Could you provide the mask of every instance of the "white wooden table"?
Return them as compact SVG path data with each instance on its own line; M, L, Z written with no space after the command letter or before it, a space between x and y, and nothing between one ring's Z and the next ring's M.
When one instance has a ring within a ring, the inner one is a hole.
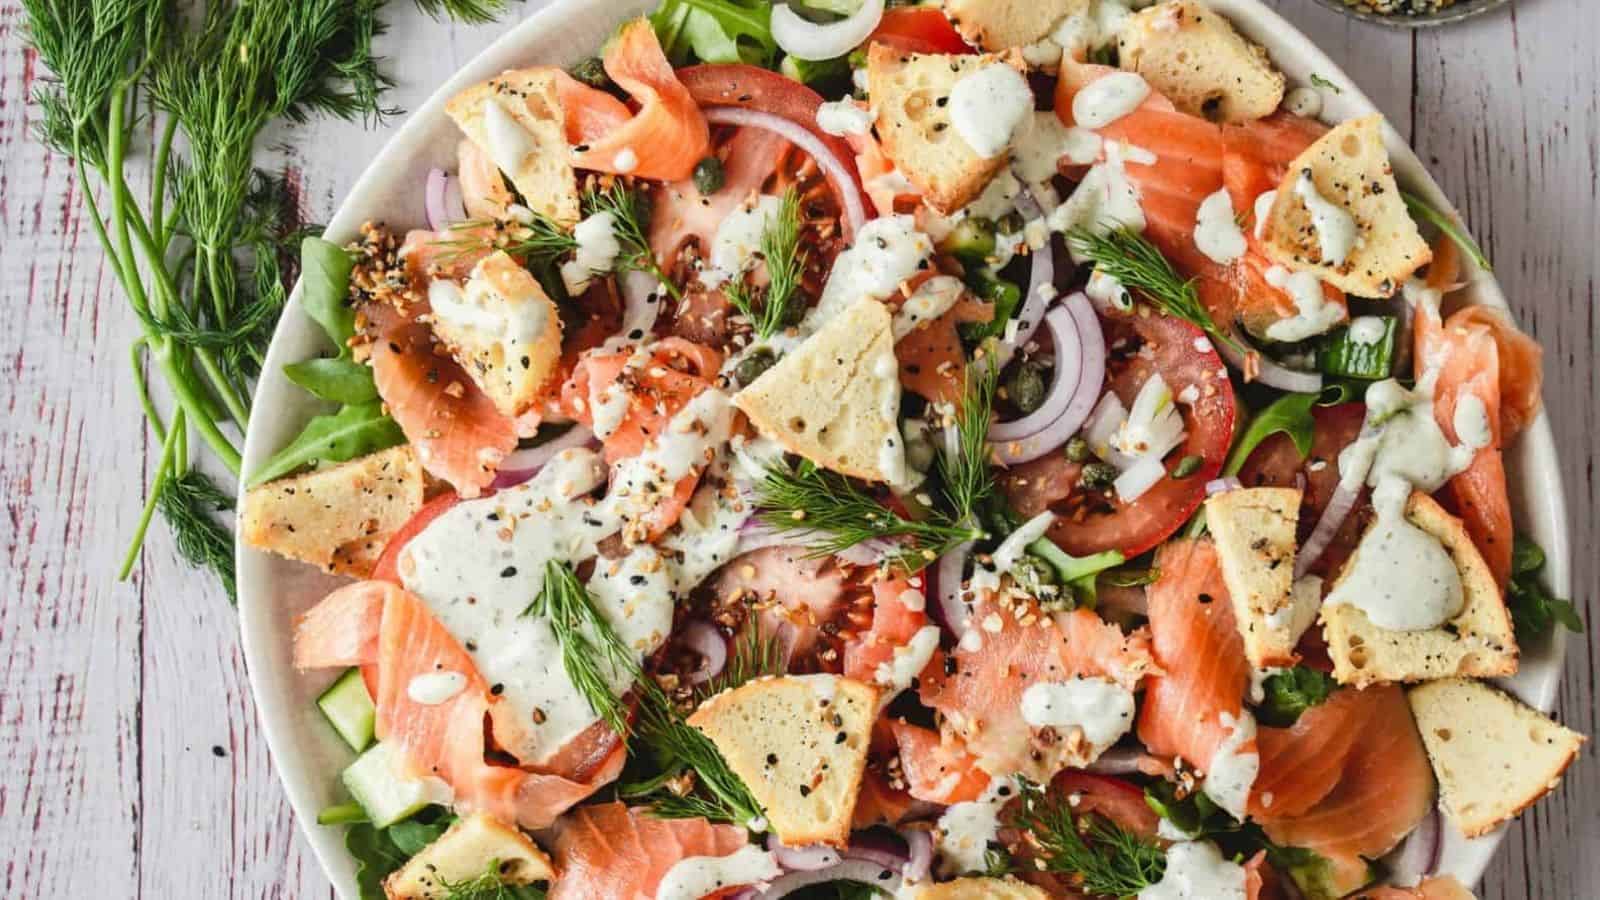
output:
M159 524L130 583L113 580L124 541L135 523L158 448L143 430L127 368L126 345L137 327L79 210L82 187L63 160L49 157L30 135L40 111L27 98L40 71L22 41L18 0L0 0L0 502L0 811L0 897L328 898L330 887L298 835L258 730L231 609L209 576L186 569ZM1600 629L1600 491L1595 471L1600 425L1595 359L1600 281L1600 68L1598 11L1582 0L1517 0L1513 9L1445 30L1409 33L1355 23L1301 0L1268 0L1320 42L1383 108L1460 206L1488 251L1521 322L1546 346L1546 399L1562 451L1576 549L1574 594L1591 626ZM1600 897L1600 774L1592 744L1559 791L1517 824L1479 892L1486 898L1556 899ZM297 187L307 219L324 221L386 135L349 124L321 122L271 135L273 161ZM498 34L497 27L441 27L397 1L381 48L399 79L391 100L414 109L443 77ZM1597 733L1595 657L1592 638L1571 641L1559 713L1581 732Z

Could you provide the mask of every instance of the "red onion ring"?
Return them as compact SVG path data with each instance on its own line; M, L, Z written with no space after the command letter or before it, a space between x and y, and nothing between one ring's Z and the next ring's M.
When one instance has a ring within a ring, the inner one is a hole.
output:
M864 859L844 859L837 864L824 869L793 871L774 880L763 890L754 887L735 895L736 900L745 900L758 897L762 900L780 900L811 886L839 880L853 881L874 886L893 895L898 891L902 881L901 875L895 869L887 868Z
M838 851L826 845L815 845L792 847L786 845L773 833L768 836L765 846L773 854L775 859L786 871L817 871L837 865L843 860Z
M801 17L785 3L773 4L770 16L770 30L775 43L788 54L802 60L815 61L826 60L845 55L867 40L878 26L884 14L884 0L865 0L855 12L845 18L825 24L815 23Z
M913 882L925 880L930 875L934 853L932 835L925 829L903 829L898 832L906 840L909 850L909 857L902 872L906 879Z
M1356 506L1360 496L1360 489L1349 489L1341 482L1334 491L1310 535L1297 554L1294 570L1295 578L1303 577L1321 557L1344 522Z
M1440 814L1436 806L1389 858L1388 863L1391 883L1403 887L1414 887L1424 878L1432 874L1437 870L1442 852L1442 831Z
M1240 489L1244 486L1238 477L1228 476L1208 481L1205 486L1205 492L1208 497L1223 492Z
M458 178L438 168L432 168L428 173L425 184L424 205L427 223L432 231L441 231L467 218Z
M523 471L529 477L560 453L568 449L591 445L595 440L594 434L585 426L575 423L563 433L534 447L512 451L502 460L499 467L500 474L511 476Z
M936 567L938 608L945 627L959 640L964 634L968 625L969 613L962 598L964 569L974 543L969 541L952 549L941 557Z
M1319 393L1323 386L1323 377L1320 373L1299 371L1282 366L1259 352L1254 353L1256 358L1252 364L1247 354L1226 341L1215 341L1216 348L1229 364L1243 372L1255 372L1254 380L1278 389L1298 393ZM1248 346L1245 338L1237 327L1231 330L1231 338L1241 346Z
M840 159L809 129L788 119L769 113L737 107L708 107L703 109L707 121L716 124L724 124L758 128L778 134L811 155L825 174L843 204L845 236L851 239L867 218L862 196L848 166Z
M701 667L686 677L688 683L694 685L705 683L720 674L726 665L728 657L727 641L713 624L703 621L692 621L685 626L680 635L679 642L702 658L703 662Z
M1031 254L1029 283L1021 307L1015 314L1018 326L1015 334L1008 339L1002 339L996 352L998 365L1002 368L1010 362L1016 351L1027 344L1045 318L1045 311L1053 297L1055 273L1054 254L1054 239L1047 245ZM1032 220L1042 216L1043 212L1026 186L1014 198L1015 206L1025 219Z
M1039 458L1062 445L1081 429L1095 407L1105 380L1106 356L1104 337L1093 309L1085 295L1074 293L1044 316L1056 346L1057 376L1043 406L1034 413L1009 423L998 423L990 430L990 443L998 460L1005 465L1015 465ZM1078 359L1076 384L1068 386L1063 363L1075 349Z
M1111 747L1084 769L1089 772L1106 775L1128 775L1141 773L1140 762L1146 754L1137 747Z

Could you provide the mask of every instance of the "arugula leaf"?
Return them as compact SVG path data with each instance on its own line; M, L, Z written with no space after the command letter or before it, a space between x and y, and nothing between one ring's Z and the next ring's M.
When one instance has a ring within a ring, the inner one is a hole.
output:
M349 281L355 265L353 257L338 245L319 237L308 236L301 242L301 305L306 314L319 324L338 350L341 357L349 355L348 342L355 334L354 313L348 302Z
M1449 237L1465 252L1471 257L1477 266L1487 272L1493 272L1492 265L1482 250L1464 228L1456 221L1444 215L1419 196L1402 190L1401 195L1410 213L1414 216L1432 224Z
M695 59L709 63L746 63L770 67L776 62L779 51L770 28L771 4L766 2L743 2L739 0L665 0L649 17L664 51L674 65L686 65Z
M311 465L346 461L404 443L406 438L396 423L383 412L381 402L346 406L335 413L317 416L310 420L300 434L265 463L250 479L249 486L253 487Z
M1210 799L1202 790L1195 789L1179 799L1177 784L1159 779L1145 789L1145 801L1150 808L1192 840L1240 831L1240 823Z
M1022 289L1011 281L997 277L982 269L974 267L970 269L965 281L968 286L980 298L990 301L994 307L993 315L988 322L973 322L957 325L962 338L972 343L979 343L990 338L999 338L1004 334L1008 323L1015 314L1022 301Z
M428 806L411 817L381 830L364 821L351 824L345 832L345 847L357 864L356 879L361 900L386 900L387 896L381 882L443 833L455 819L443 806Z
M1584 632L1584 623L1571 601L1555 597L1545 588L1540 576L1547 560L1542 548L1525 535L1517 534L1514 540L1511 581L1507 585L1506 599L1512 616L1516 637L1520 643L1542 638L1558 624L1575 633Z
M313 359L284 365L284 374L292 382L318 398L346 405L372 404L380 399L369 367L344 357L327 359Z
M1377 342L1362 342L1351 339L1351 326L1347 325L1333 331L1320 341L1315 351L1316 368L1326 375L1365 380L1379 380L1389 377L1392 369L1398 330L1396 317L1388 316L1373 317L1383 324L1383 333Z
M1259 724L1275 727L1288 727L1294 724L1305 711L1326 701L1338 686L1332 677L1316 670L1300 665L1269 676L1264 683L1264 699L1254 712Z
M1348 402L1354 393L1346 384L1332 384L1316 394L1289 393L1282 395L1255 414L1246 428L1236 440L1222 470L1222 476L1236 476L1256 448L1270 436L1280 433L1288 435L1295 445L1302 459L1309 455L1314 440L1315 422L1312 412L1313 406L1330 406Z

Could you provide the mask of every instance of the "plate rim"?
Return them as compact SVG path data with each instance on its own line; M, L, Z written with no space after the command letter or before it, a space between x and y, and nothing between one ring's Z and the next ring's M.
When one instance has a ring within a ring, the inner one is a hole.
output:
M315 824L320 800L337 781L337 769L314 762L341 749L313 735L305 736L315 747L297 745L307 720L317 717L314 705L303 700L310 680L287 665L286 642L292 626L279 597L301 598L296 590L284 591L283 580L306 589L326 581L304 565L272 558L236 540L240 635L256 715L268 747L274 773L288 797L299 829L340 896L356 900L355 869L337 827ZM446 78L383 144L348 191L328 223L327 232L340 239L353 239L361 223L394 197L399 180L392 170L398 162L414 165L429 152L430 137L453 127L443 109L452 94L506 66L536 58L548 62L573 60L592 44L561 50L560 35L571 31L605 33L616 23L656 5L652 0L556 0L513 26ZM1547 578L1559 596L1570 596L1570 529L1558 456L1547 414L1544 409L1511 452L1515 466L1514 502L1548 553ZM326 342L298 306L299 284L276 325L252 406L243 455L243 471L252 472L289 434L289 421L297 425L315 409L281 374L282 364L304 356ZM1301 30L1258 0L1211 0L1248 37L1268 47L1275 64L1297 83L1306 83L1310 72L1333 76L1342 91L1324 100L1342 110L1339 119L1380 111L1350 77ZM1523 647L1524 670L1504 685L1540 710L1551 710L1565 664L1565 634L1558 631L1537 648ZM1431 174L1386 120L1385 135L1397 175L1444 214L1461 218ZM1444 857L1449 871L1473 885L1481 878L1504 836L1505 828L1471 841L1449 833ZM1510 311L1504 294L1491 273L1473 270L1469 290L1474 302Z

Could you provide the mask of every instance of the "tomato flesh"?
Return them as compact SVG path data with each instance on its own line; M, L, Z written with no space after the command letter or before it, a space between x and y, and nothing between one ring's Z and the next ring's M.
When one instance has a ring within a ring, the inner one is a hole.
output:
M976 52L964 39L941 9L928 6L910 6L889 9L885 11L879 25L869 38L869 42L882 43L906 52L965 54Z

